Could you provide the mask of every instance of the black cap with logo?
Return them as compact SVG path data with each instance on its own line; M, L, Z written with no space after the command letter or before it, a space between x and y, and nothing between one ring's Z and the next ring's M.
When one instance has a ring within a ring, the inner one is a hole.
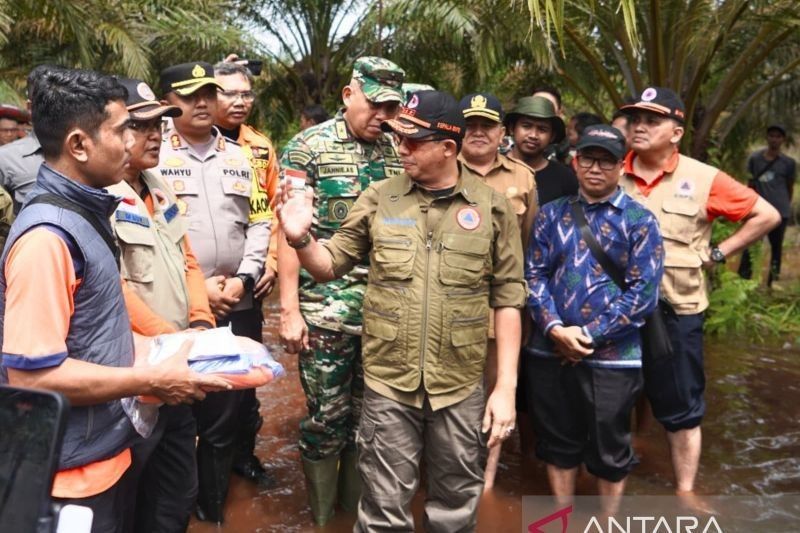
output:
M579 153L586 148L596 147L607 151L618 160L623 159L626 153L626 140L617 128L607 125L593 125L586 128L576 144L576 148Z
M383 122L381 128L386 132L394 132L402 136L417 139L433 135L437 135L455 140L460 145L463 138L465 127L464 117L457 102L450 94L438 91L427 90L412 93L406 105L402 106L397 117Z
M636 98L634 102L621 106L619 109L627 114L631 114L637 110L641 110L648 111L671 118L683 124L685 120L685 107L683 102L679 96L671 89L663 87L648 87Z

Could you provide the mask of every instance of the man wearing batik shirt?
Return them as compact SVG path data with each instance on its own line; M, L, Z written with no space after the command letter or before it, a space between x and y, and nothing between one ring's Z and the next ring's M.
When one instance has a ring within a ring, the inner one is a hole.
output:
M542 207L535 221L526 259L526 277L530 290L528 305L536 326L525 349L528 404L538 439L536 455L546 463L552 493L563 503L568 503L574 494L577 472L582 463L597 479L604 512L613 513L624 490L625 478L637 462L631 446L630 427L631 411L643 385L639 327L657 305L659 283L663 273L663 246L655 217L618 187L626 141L617 129L604 125L588 126L577 145L578 196L560 198ZM620 288L605 271L583 238L577 215L583 210L589 230L609 258L624 274L626 288Z

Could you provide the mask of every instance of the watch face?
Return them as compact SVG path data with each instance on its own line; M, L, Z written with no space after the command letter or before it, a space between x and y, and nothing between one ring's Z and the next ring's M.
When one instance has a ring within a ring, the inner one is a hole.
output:
M712 260L716 262L722 262L726 259L725 258L724 254L717 248L713 248L710 255Z

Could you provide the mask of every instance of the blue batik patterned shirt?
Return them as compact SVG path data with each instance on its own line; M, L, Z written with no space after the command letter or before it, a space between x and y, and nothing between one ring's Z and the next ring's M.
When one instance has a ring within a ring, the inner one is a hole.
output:
M530 291L527 305L536 326L526 347L527 354L542 357L555 357L553 343L546 334L556 325L582 326L584 333L592 338L595 352L583 361L592 366L618 368L641 368L641 345L639 328L657 305L659 284L663 273L663 246L659 227L653 214L619 189L607 201L589 204L581 196L563 197L543 206L537 215L526 256L526 278ZM571 213L570 201L581 201L591 232L613 262L624 270L628 289L623 292L599 264L582 238L580 230Z

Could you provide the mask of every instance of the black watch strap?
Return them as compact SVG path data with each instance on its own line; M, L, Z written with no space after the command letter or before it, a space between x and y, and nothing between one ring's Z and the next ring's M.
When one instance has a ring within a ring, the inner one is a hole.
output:
M245 292L250 292L254 289L255 282L254 278L248 274L239 273L235 276L242 280L244 286Z

